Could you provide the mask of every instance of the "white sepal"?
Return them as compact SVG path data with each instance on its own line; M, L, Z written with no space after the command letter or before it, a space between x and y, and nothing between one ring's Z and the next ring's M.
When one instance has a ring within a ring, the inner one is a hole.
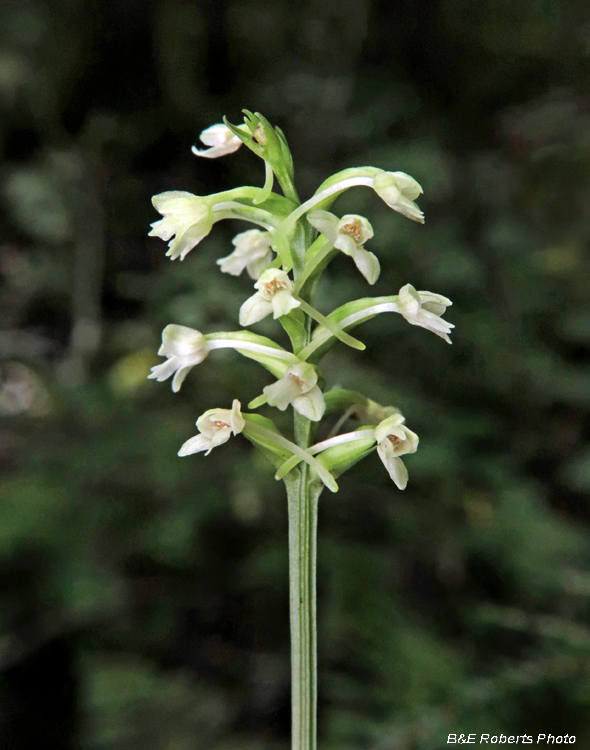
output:
M205 145L211 147L205 150L199 150L196 146L192 146L192 153L198 156L209 158L216 158L237 151L243 143L238 137L234 135L226 125L221 124L215 124L204 130L200 135L200 139Z
M248 326L260 321L273 312L273 307L272 302L266 299L258 292L245 301L242 305L239 312L239 321L241 326Z
M325 411L325 402L321 389L316 385L309 391L293 399L292 403L293 407L296 411L312 421L320 421Z

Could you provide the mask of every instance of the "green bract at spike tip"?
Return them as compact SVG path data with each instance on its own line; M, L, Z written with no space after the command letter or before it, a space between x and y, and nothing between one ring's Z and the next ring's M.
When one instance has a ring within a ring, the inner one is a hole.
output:
M230 129L232 133L238 137L243 143L259 157L263 159L263 149L257 142L253 140L252 134L245 133L244 131L230 123L224 115L223 120L224 124Z

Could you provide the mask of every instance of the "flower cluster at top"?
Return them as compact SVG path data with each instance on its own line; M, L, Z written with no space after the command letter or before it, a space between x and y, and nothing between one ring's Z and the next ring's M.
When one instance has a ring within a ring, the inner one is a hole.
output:
M261 115L246 111L244 125L215 124L199 136L208 149L191 149L198 157L215 158L234 152L244 144L264 161L266 178L263 187L246 186L203 197L176 190L153 196L152 203L163 218L153 223L150 234L168 242L168 257L183 260L209 233L220 219L239 219L255 226L234 236L232 253L216 261L222 272L237 276L245 271L254 282L255 292L240 306L239 323L246 329L270 315L282 325L291 340L292 352L270 339L247 330L206 334L175 323L164 328L159 353L166 361L153 367L149 377L162 382L172 376L172 389L177 393L190 370L217 348L231 348L263 365L275 378L249 406L253 410L265 403L284 412L291 405L298 420L309 420L314 427L331 412L344 411L329 438L313 445L294 442L282 435L272 420L255 413L242 413L240 401L234 398L232 409L211 409L197 419L198 434L184 443L179 452L180 457L212 449L240 433L257 446L277 468L276 479L282 479L304 462L311 468L311 476L336 492L335 477L375 449L394 483L403 490L409 477L401 456L417 451L418 436L404 425L404 417L395 407L382 407L357 392L340 389L324 390L319 358L338 341L360 350L366 347L348 331L381 312L398 312L409 324L422 327L451 343L449 335L453 326L442 317L451 300L439 294L417 290L408 283L395 295L357 299L324 316L310 304L320 275L338 251L349 257L369 285L375 284L381 272L379 259L364 246L375 234L368 218L354 214L339 216L329 210L339 195L353 186L370 187L393 211L422 224L425 217L415 202L423 189L410 175L368 167L347 169L327 179L310 199L301 204L294 186L292 157L283 133ZM355 416L362 425L354 431L335 434L348 418ZM272 191L276 179L283 194Z

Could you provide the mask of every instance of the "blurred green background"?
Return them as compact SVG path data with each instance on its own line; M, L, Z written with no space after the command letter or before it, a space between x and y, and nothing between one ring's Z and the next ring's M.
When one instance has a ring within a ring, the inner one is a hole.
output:
M425 227L406 221L367 190L351 190L335 207L368 215L377 233L367 248L378 254L384 272L371 293L347 258L336 259L325 278L317 305L325 312L354 297L394 293L407 282L452 298L453 346L395 316L381 316L358 330L367 352L336 347L325 361L328 384L360 390L381 403L398 405L421 438L420 451L406 460L411 480L405 493L396 490L375 454L341 479L341 492L321 499L319 542L319 737L323 750L440 750L451 733L576 734L578 747L590 747L590 561L588 493L590 486L590 262L590 11L586 0L315 0L295 4L279 0L3 0L0 21L0 198L1 348L0 409L0 747L99 750L260 750L288 747L290 713L286 502L283 487L246 440L234 439L208 457L175 457L203 410L258 396L269 376L261 367L231 352L218 352L190 374L180 394L146 379L164 326L172 321L206 331L237 329L238 306L252 293L251 280L222 275L215 264L246 224L224 222L182 263L166 260L164 242L148 236L152 195L172 188L201 194L264 181L260 162L246 150L213 162L190 155L201 130L226 116L239 123L241 107L260 111L285 131L294 153L297 185L304 198L335 170L364 164L411 173L424 187ZM255 330L274 335L279 327L268 319Z

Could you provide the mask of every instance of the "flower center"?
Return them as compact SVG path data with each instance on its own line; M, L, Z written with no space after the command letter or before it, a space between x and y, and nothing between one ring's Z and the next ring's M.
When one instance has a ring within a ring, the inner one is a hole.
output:
M267 144L266 134L265 136L264 130L260 124L255 129L252 138L253 140L263 146Z
M359 242L361 238L361 229L358 224L352 223L347 223L339 229L340 233L345 234L353 238L355 242Z
M394 435L388 435L387 438L393 445L395 447L399 445L401 441L400 438Z
M290 374L291 379L300 387L304 386L304 381L300 379L297 375L293 374Z
M287 284L276 279L265 283L265 287L267 291L270 295L273 295L280 291L288 288Z
M219 431L219 430L229 426L228 424L220 420L215 420L214 425L214 430L215 432Z

